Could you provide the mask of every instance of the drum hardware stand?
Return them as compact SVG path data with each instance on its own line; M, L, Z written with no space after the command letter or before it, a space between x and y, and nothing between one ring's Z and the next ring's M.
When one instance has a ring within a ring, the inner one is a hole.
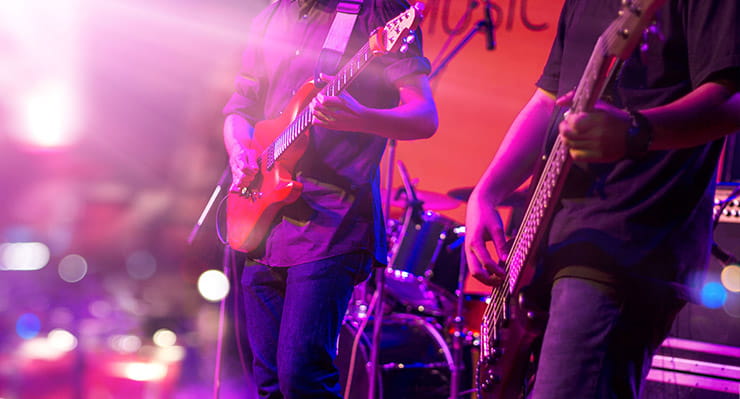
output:
M375 279L375 295L377 295L376 306L372 310L374 319L370 354L366 367L369 377L368 399L376 399L376 392L379 355L380 332L382 326L384 297L385 275L384 267L374 267ZM393 184L393 165L395 160L396 146L396 139L389 139L387 179L386 188L384 229L387 229L390 219L391 196ZM362 334L362 330L358 330L358 334ZM372 317L369 313L366 317Z
M377 267L375 270L376 291L377 299L376 307L374 309L372 342L370 356L367 366L369 377L368 399L376 399L376 391L378 374L380 370L379 365L379 356L380 336L382 325L384 296L386 275L384 267ZM418 199L404 164L400 160L396 162L406 191L407 205L406 212L412 212L412 217L420 213L416 210L420 208L422 204ZM388 180L388 187L386 193L386 227L388 223L388 216L390 213L390 200L392 189L392 183L393 161L395 157L395 140L390 140Z
M384 288L385 282L385 271L383 266L375 268L376 293L377 297L374 312L374 317L370 356L369 360L366 366L369 376L368 399L376 399L376 389L379 369L379 359L380 333L382 325L383 313Z
M474 392L474 389L460 392L460 372L464 370L462 357L463 351L463 344L465 340L464 325L465 320L463 315L464 307L464 284L467 268L467 263L464 250L460 253L460 264L458 278L458 285L456 291L456 311L453 320L453 328L452 347L453 363L451 370L450 399L455 399L461 396ZM451 246L458 245L463 245L456 242L449 245ZM464 232L463 235L458 241L464 241Z
M460 392L460 371L463 369L462 364L462 348L464 339L463 326L464 322L463 311L463 305L464 293L463 295L465 273L467 266L464 249L461 253L460 266L458 278L456 313L453 320L453 325L454 331L452 340L453 346L453 364L451 368L451 376L450 399L455 399L463 395L471 393L472 391ZM477 33L485 33L487 40L486 46L487 50L495 50L495 41L493 36L494 30L494 26L491 17L491 4L490 0L485 0L484 19L479 20L470 30L466 35L440 62L429 75L430 80L436 78L439 74L449 63ZM462 17L467 19L467 13Z

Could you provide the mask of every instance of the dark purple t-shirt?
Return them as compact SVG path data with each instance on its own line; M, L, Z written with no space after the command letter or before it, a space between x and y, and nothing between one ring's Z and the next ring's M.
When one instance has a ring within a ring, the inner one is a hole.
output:
M673 287L684 298L693 276L707 264L711 240L711 214L716 166L723 142L719 140L708 144L680 150L651 152L642 159L603 164L575 165L572 169L562 196L562 209L554 216L548 241L549 262L557 268L572 265L585 265L607 270L615 274L637 277L654 285ZM728 73L737 78L740 65L740 3L735 0L672 0L659 10L656 18L660 32L645 33L647 48L637 48L608 92L615 105L639 110L665 104L685 95L717 73ZM536 85L546 90L561 95L575 88L599 35L617 15L621 0L566 0L560 19L557 35L544 71Z
M379 165L386 143L385 138L369 134L312 128L309 148L296 167L295 178L304 185L300 200L282 209L262 247L250 254L253 259L271 266L289 266L361 250L373 253L377 262L386 263L386 241L379 192ZM319 55L335 14L336 0L299 1L281 0L272 4L255 19L249 34L249 42L243 56L242 69L237 79L235 92L224 109L225 114L239 114L253 124L262 120L276 118L299 88L313 77ZM392 108L398 104L399 96L393 82L410 74L430 72L429 61L422 56L420 34L405 54L386 55L375 59L348 88L348 92L364 105L376 108ZM365 0L346 50L343 63L355 54L368 40L373 30L404 11L410 6L402 0Z

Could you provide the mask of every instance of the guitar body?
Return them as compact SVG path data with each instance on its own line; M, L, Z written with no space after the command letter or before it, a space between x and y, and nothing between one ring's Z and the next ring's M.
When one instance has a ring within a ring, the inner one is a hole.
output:
M525 268L519 280L520 284L514 293L503 298L505 305L504 317L495 323L492 343L493 349L491 355L483 356L477 364L475 375L476 386L479 388L478 393L480 399L524 399L524 393L530 390L536 365L536 357L547 320L547 314L545 310L537 307L528 295L528 290L520 286L530 283L535 266Z
M229 245L236 250L249 252L257 248L267 234L274 219L281 208L298 200L303 188L302 183L293 180L295 166L307 149L309 141L309 134L307 129L286 150L270 169L266 162L259 162L259 170L250 186L240 192L229 192L227 202L227 224ZM319 90L312 81L303 85L290 101L278 118L262 121L255 125L254 137L250 144L250 149L254 149L259 154L274 142L296 117L299 111L307 106Z

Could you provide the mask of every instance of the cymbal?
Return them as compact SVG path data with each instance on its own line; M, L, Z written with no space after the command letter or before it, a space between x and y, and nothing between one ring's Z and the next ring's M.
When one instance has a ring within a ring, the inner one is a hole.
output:
M527 189L521 190L515 191L508 195L499 205L504 206L525 206L528 198ZM462 187L453 189L447 192L447 195L455 199L467 202L472 192L473 187Z
M466 202L469 198L471 194L474 187L460 187L458 188L452 189L447 192L447 195L453 198Z
M439 211L455 209L462 204L462 201L445 194L430 191L415 189L414 191L418 200L422 202L422 209ZM405 190L402 186L393 190L391 194L391 206L404 208L408 206L408 201ZM381 189L381 199L385 204L386 193L386 189Z

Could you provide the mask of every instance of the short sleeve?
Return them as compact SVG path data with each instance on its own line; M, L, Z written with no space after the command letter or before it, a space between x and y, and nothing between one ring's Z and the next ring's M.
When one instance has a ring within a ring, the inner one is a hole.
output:
M566 25L568 5L568 0L563 5L560 15L556 34L546 63L542 73L535 86L552 93L558 93L563 52L566 29Z
M405 76L419 73L428 75L431 71L431 64L427 58L423 56L422 47L423 40L422 29L423 26L415 31L415 40L408 46L408 50L402 54L392 54L384 56L382 61L385 66L385 77L389 82L393 82ZM381 26L399 15L411 6L409 3L403 0L377 0L374 2L377 13L374 17L369 19L370 23ZM375 28L371 26L370 29Z
M242 54L240 71L235 80L234 91L222 111L224 115L236 114L242 116L253 125L258 121L264 119L264 92L266 85L266 72L264 66L264 59L261 47L261 38L277 3L273 4L255 17L249 30L246 47Z
M713 1L705 0L688 0L687 3L685 32L687 36L688 54L692 86L696 87L705 82L715 73L731 69L740 69L740 1L736 0ZM739 76L736 72L733 76Z

